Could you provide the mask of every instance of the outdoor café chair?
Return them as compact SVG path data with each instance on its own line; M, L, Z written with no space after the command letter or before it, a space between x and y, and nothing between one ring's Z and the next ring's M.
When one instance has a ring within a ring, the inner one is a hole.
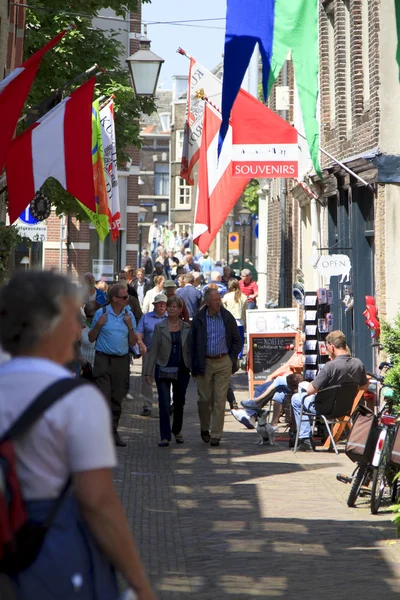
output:
M304 401L310 395L305 395L302 400L300 412L300 423L302 422L303 416L307 416L312 422L312 430L314 427L316 419L321 419L325 426L335 453L338 454L338 450L330 426L340 422L343 418L351 415L353 405L359 386L355 383L347 383L335 385L319 390L315 396L314 403L316 414L312 413L304 407ZM300 433L300 428L298 425L297 429L294 450L296 454L298 446Z

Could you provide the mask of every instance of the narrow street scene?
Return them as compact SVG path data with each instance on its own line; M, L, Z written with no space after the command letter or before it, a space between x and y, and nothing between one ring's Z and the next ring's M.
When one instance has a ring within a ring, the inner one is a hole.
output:
M397 598L400 591L400 544L388 510L371 516L368 497L361 498L356 508L347 508L348 486L335 480L337 472L351 474L352 464L342 452L337 456L331 452L293 453L288 447L288 437L282 424L274 446L256 446L257 434L242 427L227 412L223 444L214 450L200 439L195 386L190 384L185 407L184 445L158 449L158 419L141 417L138 402L126 402L121 426L129 442L127 447L118 451L119 466L115 473L115 483L125 508L143 559L160 600L198 598L202 600L262 598L308 599L323 594L327 599L342 598ZM233 378L238 400L246 398L246 376L242 373ZM131 378L131 390L137 390L140 365L134 365Z

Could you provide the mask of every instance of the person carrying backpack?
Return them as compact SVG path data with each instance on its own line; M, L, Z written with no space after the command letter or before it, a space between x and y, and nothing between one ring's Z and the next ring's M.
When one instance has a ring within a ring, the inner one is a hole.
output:
M64 367L74 356L74 344L80 335L78 290L66 277L49 272L29 272L15 275L0 291L0 344L12 359L0 366L0 482L0 563L0 573L8 573L13 583L19 600L70 600L117 600L119 593L115 571L119 571L140 600L155 600L133 540L112 480L112 469L117 465L109 407L97 387L77 379Z

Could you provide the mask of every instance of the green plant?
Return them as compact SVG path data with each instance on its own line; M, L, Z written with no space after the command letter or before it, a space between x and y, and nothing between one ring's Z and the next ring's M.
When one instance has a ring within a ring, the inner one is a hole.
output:
M11 252L20 244L25 244L30 246L31 240L20 235L16 226L7 226L3 223L0 223L0 282L4 281L8 274L8 263Z
M385 376L385 383L396 388L400 389L400 313L398 313L392 323L388 323L387 321L381 321L381 342L386 353L391 359L393 366L387 373Z
M260 189L260 185L258 179L252 179L246 187L243 193L243 205L247 208L254 214L258 214L258 210L259 198L258 192Z

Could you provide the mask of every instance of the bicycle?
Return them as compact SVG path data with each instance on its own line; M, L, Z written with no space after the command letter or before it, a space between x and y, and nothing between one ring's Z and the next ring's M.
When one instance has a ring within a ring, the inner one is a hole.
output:
M397 480L395 477L400 468L392 463L391 458L391 453L398 425L396 415L391 415L396 398L396 388L385 385L381 387L382 394L386 401L383 410L388 406L388 413L381 412L380 423L381 429L372 463L373 472L372 476L371 495L371 514L377 514L382 501L385 488L389 487L390 493L391 501L395 502L397 498Z
M352 483L347 502L348 507L354 507L357 499L363 491L366 493L372 493L369 487L373 481L374 475L376 480L374 491L379 481L381 481L382 477L378 478L375 474L374 458L371 462L358 462L351 476L349 477L338 473L336 477L338 481L345 483ZM387 405L392 410L392 403L386 402L380 407L383 389L388 388L384 383L384 376L392 365L390 362L384 362L379 365L379 375L368 374L376 380L379 390L377 390L379 411L377 417L381 420ZM374 455L376 466L378 466L381 453L376 456L376 449ZM383 450L383 443L384 439L382 436L381 450ZM388 418L386 416L385 421L389 422Z

